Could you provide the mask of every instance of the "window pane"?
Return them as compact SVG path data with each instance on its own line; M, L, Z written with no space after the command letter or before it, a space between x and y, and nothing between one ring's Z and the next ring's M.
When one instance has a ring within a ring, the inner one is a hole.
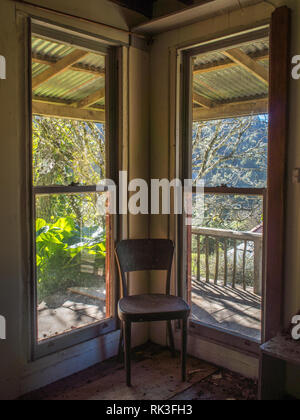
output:
M105 195L93 193L84 193L73 195L60 194L54 195L40 195L36 197L36 249L38 316L38 335L39 341L71 331L90 324L96 323L107 317L106 310L106 216L102 216L100 209Z
M267 189L268 121L268 98L269 38L266 36L233 45L222 50L213 48L210 52L205 48L193 57L192 95L193 107L193 129L191 141L191 162L194 184L199 180L204 182L205 187L211 187L210 194L205 194L203 206L199 195L193 197L193 222L192 231L188 239L192 250L188 256L188 269L192 278L192 313L195 320L261 342L261 317L263 234L264 209L262 196L223 194L211 193L215 187L224 187L218 191L226 191L226 187L240 189ZM264 76L259 78L237 60L237 56L247 60L254 60Z
M197 209L196 202L196 196L194 193L193 198L194 202L193 209L193 227L202 227L240 231L251 231L258 227L262 227L263 221L263 197L259 196L223 194L205 194L204 199L204 211L201 212L202 207Z
M33 186L39 186L60 185L65 186L72 184L93 185L105 178L105 93L106 81L105 77L106 61L105 54L86 51L79 47L65 43L43 38L35 34L32 38L32 58L33 134ZM48 74L53 63L65 62L66 66L60 71Z
M192 313L193 319L199 321L250 337L255 340L260 341L261 337L261 313L263 241L263 198L259 196L222 195L206 194L204 198L204 216L202 217L196 206L196 196L194 195L194 203L193 222L191 238L191 253L190 257L192 282Z
M266 187L267 175L267 152L268 130L268 115L259 115L255 116L251 116L209 121L198 121L193 124L193 179L205 179L205 186L210 187L225 185L229 187L244 188L262 188Z
M105 132L104 125L91 122L78 121L62 119L34 116L33 121L33 178L34 186L43 186L58 185L67 186L72 184L91 185L97 184L105 178Z

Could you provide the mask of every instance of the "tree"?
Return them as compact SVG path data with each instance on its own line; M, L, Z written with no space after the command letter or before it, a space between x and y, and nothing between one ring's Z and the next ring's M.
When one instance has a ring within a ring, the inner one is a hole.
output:
M105 130L104 125L87 122L52 118L36 117L33 120L33 154L34 176L34 185L69 185L72 183L77 183L85 185L93 185L99 183L105 176Z
M266 187L267 171L267 149L268 115L259 115L212 121L202 121L194 123L193 132L193 180L203 179L206 186L223 186L245 188L262 188ZM260 197L221 195L223 196L207 195L205 201L205 213L203 225L213 227L241 230L249 230L261 223L262 219L262 201ZM197 214L195 214L195 224L198 225L201 221L197 221Z
M64 186L79 185L95 185L105 178L105 130L104 125L88 122L52 118L34 117L33 122L33 181L35 186L47 186L60 185ZM83 194L71 195L59 194L39 197L37 201L37 216L51 222L57 216L62 217L74 215L78 223L88 219L94 219L92 214L96 214L97 202L99 198L96 194Z
M39 302L58 292L64 292L72 286L99 286L100 282L105 282L106 231L106 223L105 216L100 215L97 206L100 195L95 193L86 193L70 194L58 193L46 195L36 195L36 260L38 287L38 296ZM33 122L33 178L34 186L52 186L95 185L105 178L105 130L103 125L86 122L52 118L34 117Z

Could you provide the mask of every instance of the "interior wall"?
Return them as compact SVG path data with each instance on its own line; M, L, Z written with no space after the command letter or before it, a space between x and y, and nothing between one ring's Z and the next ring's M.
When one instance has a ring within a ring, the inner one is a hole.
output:
M129 75L129 84L130 88L129 103L129 110L130 132L129 137L130 141L129 156L129 182L134 179L142 179L148 182L149 178L149 114L150 110L149 95L149 76L150 56L149 52L131 48L129 59L129 64L130 68ZM133 215L129 214L129 231L131 239L143 239L149 237L149 219L148 215ZM132 273L129 278L129 290L130 294L141 294L149 292L149 273ZM146 342L149 338L148 324L140 323L135 323L132 327L134 332L133 337L138 337L138 340L133 338L133 346ZM129 199L133 195L129 193Z
M30 361L30 340L31 332L29 320L29 284L31 280L29 274L30 262L27 258L27 243L23 235L29 232L29 224L26 215L26 156L28 152L26 142L26 115L28 108L26 100L26 77L25 53L27 46L25 35L25 22L28 15L49 20L54 23L66 25L104 38L113 40L116 44L129 42L128 25L134 25L143 19L138 14L119 7L105 0L92 0L85 2L78 0L51 1L51 7L63 12L89 18L109 26L92 24L22 5L11 0L0 0L0 54L6 57L7 65L7 80L0 80L0 119L1 135L0 150L1 204L0 208L2 237L3 241L0 258L0 314L7 318L7 340L0 340L0 399L13 398L84 369L117 353L119 333L115 332L41 359L34 362ZM129 47L129 59L126 63L125 97L124 102L122 127L127 129L123 136L126 141L122 146L127 154L131 151L124 165L134 177L148 177L147 156L148 146L148 103L145 99L149 85L148 74L148 52L137 47ZM124 237L148 236L148 223L138 216L129 221ZM133 342L136 346L148 340L148 332L147 328L134 330ZM133 291L147 292L147 278L138 284L132 283ZM50 6L47 0L32 0L39 5ZM120 27L124 31L118 31L110 26Z
M300 311L300 261L299 257L300 253L300 215L299 211L300 199L300 185L293 183L293 169L300 167L300 143L298 140L300 136L300 121L297 109L300 103L300 82L291 78L290 89L289 122L288 157L287 188L286 231L285 275L284 282L284 319L286 328L290 325L292 317ZM284 2L292 9L292 27L291 50L291 57L300 54L300 28L298 23L300 18L300 2L296 0ZM293 366L287 366L286 382L287 393L300 399L300 383L299 379L300 369Z
M235 32L239 32L250 26L258 26L269 19L275 7L267 1L260 4L192 24L155 36L151 54L151 177L165 177L174 178L176 173L174 146L176 142L176 128L174 118L176 111L176 98L170 98L176 88L176 49L189 46ZM292 183L292 170L300 165L300 144L297 139L300 135L300 122L296 112L300 99L300 82L292 80L290 88L290 132L288 142L289 149L287 191L286 238L286 268L284 302L285 324L288 325L292 316L300 310L300 261L299 257L300 247L300 215L299 211L300 195L300 186ZM299 0L275 1L271 2L277 6L286 5L293 10L291 55L300 54L300 36L298 23L300 16ZM175 225L171 217L151 215L150 232L152 237L169 237L175 240ZM165 326L161 324L151 326L151 339L155 342L166 344L166 335ZM161 281L154 273L151 278L151 292L161 292ZM222 359L222 351L217 357L216 362L225 365L229 363L229 358ZM193 343L190 347L190 351L194 351L197 346L197 340L193 339ZM256 360L252 360L258 373ZM168 167L165 162L169 162Z
M300 194L300 184L293 184L293 172L294 168L298 168L300 164L300 144L298 140L300 133L300 122L297 110L300 103L300 82L291 78L290 87L289 124L288 155L287 194L286 230L285 281L284 306L285 326L289 325L293 316L300 310L300 261L299 257L300 253L300 216L299 212ZM291 50L291 57L300 54L300 28L298 23L300 16L300 4L298 0L284 2L292 9L292 27Z
M12 0L0 0L0 54L7 58L7 80L0 82L0 123L1 131L0 154L1 198L1 231L4 245L1 252L0 275L1 288L0 301L0 314L7 318L7 341L0 341L0 399L15 397L92 365L117 353L118 332L42 359L33 363L29 362L29 344L27 338L30 334L28 320L28 278L26 274L29 263L23 257L22 231L24 226L24 190L25 186L24 167L24 110L26 106L24 88L24 69L18 57L23 57L24 35L18 31L16 5ZM239 31L246 25L258 23L269 17L273 8L268 2L257 6L184 27L155 37L150 59L147 51L136 48L129 48L128 87L128 111L128 141L127 148L130 179L136 177L149 179L149 170L152 178L173 178L175 174L175 136L174 115L176 79L176 47L190 44L234 30ZM300 134L300 122L297 115L297 106L300 100L300 81L291 81L291 94L288 179L287 234L285 293L285 323L289 323L291 316L300 309L300 265L299 252L300 216L299 212L300 188L291 182L293 167L300 167L300 145L297 139ZM52 0L51 7L67 13L71 13L125 29L141 22L141 16L103 0L94 0L84 3L79 0ZM175 237L173 218L165 216L151 216L149 231L149 218L142 216L129 216L128 221L128 237L145 237L150 232L151 237ZM300 17L299 0L283 0L276 3L288 5L294 11L292 33L292 55L300 54L300 30L296 23ZM109 28L77 21L78 28L120 41L128 42L128 34ZM162 292L162 279L152 275L150 288L147 277L133 280L133 292ZM152 324L150 334L151 340L163 344L167 343L164 325ZM45 17L55 22L75 26L75 20L34 10L33 15ZM148 328L139 327L134 333L134 344L140 344L148 338ZM201 348L201 341L193 340L190 344L190 354ZM237 352L233 369L239 371L242 360ZM36 4L50 7L48 0L32 0ZM222 352L211 351L221 365ZM24 6L17 7L25 13L33 9ZM230 362L228 354L223 361L224 366ZM151 142L150 163L149 155L149 132ZM150 109L150 125L146 115ZM150 90L146 87L150 78ZM253 359L252 368L257 369ZM208 345L205 352L211 353Z

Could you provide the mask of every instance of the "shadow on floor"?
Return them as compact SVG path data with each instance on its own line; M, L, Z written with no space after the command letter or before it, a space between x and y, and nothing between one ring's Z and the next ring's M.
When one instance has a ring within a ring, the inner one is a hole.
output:
M192 316L194 320L204 323L216 326L242 335L258 342L261 342L261 298L249 291L245 291L239 287L234 289L230 286L225 287L220 285L215 285L201 281L193 280L192 287Z

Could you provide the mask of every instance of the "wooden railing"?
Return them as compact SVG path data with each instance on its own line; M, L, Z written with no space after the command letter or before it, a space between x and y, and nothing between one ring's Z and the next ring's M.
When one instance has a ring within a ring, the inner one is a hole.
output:
M262 295L262 257L263 253L262 238L262 234L250 232L240 232L229 230L205 228L192 229L192 274L199 281L204 281L208 283L220 284L220 280L225 287L230 285L235 289L239 283L247 291L246 270L247 260L253 259L253 272L250 273L251 280L250 287L253 287L253 292L258 295ZM240 266L241 270L238 270L239 257L242 257ZM230 274L228 268L230 264L232 269ZM203 260L201 263L201 254ZM223 267L220 266L223 261Z

